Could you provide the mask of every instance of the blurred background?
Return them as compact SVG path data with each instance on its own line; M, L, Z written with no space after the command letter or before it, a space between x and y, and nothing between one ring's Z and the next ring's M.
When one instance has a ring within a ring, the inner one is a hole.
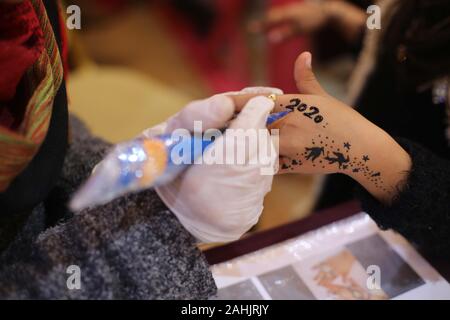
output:
M321 83L333 95L345 100L346 84L355 62L351 50L334 30L323 28L314 37L300 36L279 44L270 44L266 35L249 32L249 22L265 14L268 8L301 0L76 0L71 0L69 4L78 4L82 13L82 29L70 33L70 58L72 70L68 78L68 89L71 111L81 117L94 133L111 142L117 142L134 137L144 129L160 123L183 107L190 100L206 97L219 92L242 89L247 86L275 86L293 94L296 90L293 77L293 66L296 58L302 51L309 50L314 54L314 66ZM320 182L320 177L292 175L276 176L272 191L266 199L265 210L256 230L268 228L307 216L312 209Z

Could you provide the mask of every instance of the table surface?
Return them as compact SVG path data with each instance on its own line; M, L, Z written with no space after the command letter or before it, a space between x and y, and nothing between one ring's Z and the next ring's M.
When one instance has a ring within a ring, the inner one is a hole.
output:
M351 216L363 211L357 201L351 201L331 208L319 211L303 219L299 220L271 229L253 233L237 241L206 250L204 253L208 261L212 265L227 261L232 259L261 249L298 236L334 222ZM450 259L446 257L439 258L430 256L418 250L432 266L450 283Z

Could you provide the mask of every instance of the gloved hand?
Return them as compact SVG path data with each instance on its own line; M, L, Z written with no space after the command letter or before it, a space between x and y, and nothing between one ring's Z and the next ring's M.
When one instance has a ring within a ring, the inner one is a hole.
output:
M274 175L263 175L260 170L268 166L258 161L258 144L249 144L245 153L245 164L205 164L213 162L213 154L223 153L223 145L229 146L234 145L237 149L246 147L241 139L236 139L231 135L226 133L219 138L206 150L203 156L204 164L199 165L191 165L188 170L171 183L156 188L157 193L188 231L200 241L205 242L224 242L236 240L252 227L258 220L263 209L263 201L266 194L270 191ZM143 134L148 137L152 135L171 132L176 129L181 128L192 130L194 125L194 121L202 121L203 131L212 128L220 129L224 127L234 114L235 108L232 99L226 96L236 94L283 94L279 89L269 88L247 88L240 92L230 92L225 94L217 95L205 100L192 102L165 123L144 131ZM270 135L266 127L266 119L274 105L273 101L265 97L260 96L250 100L228 127L232 129L257 129L265 130L266 138L270 141ZM274 164L278 156L271 141L270 163Z

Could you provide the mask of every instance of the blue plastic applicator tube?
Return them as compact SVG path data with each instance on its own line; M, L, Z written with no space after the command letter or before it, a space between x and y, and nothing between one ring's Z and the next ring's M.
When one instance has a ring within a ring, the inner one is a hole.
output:
M173 181L183 171L198 158L199 158L213 141L192 135L187 139L175 140L170 133L149 138L138 138L116 145L94 170L91 176L87 181L75 194L70 203L71 209L75 211L94 206L104 204L116 198L132 192L136 192ZM184 150L190 150L190 154L183 155L183 159L188 161L174 163L172 156L174 147ZM270 125L289 114L290 110L269 115L266 125ZM148 148L148 141L160 148L156 151ZM158 167L162 153L165 153L165 164ZM196 148L199 144L202 148Z

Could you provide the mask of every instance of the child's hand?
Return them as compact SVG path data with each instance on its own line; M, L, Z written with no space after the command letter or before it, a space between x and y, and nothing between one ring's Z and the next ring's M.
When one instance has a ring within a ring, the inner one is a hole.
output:
M327 12L322 4L314 2L298 2L274 7L269 9L265 17L250 24L251 31L267 31L268 37L269 40L276 43L281 42L296 35L304 33L311 33L316 31L325 25L328 20Z
M354 169L365 166L364 157L368 152L363 142L373 138L373 131L378 129L353 109L327 94L316 80L311 68L311 56L308 52L298 58L295 68L295 78L300 94L289 94L277 96L275 112L289 109L294 111L271 125L271 129L279 129L280 173L334 173L338 172L349 173ZM248 97L232 97L238 106L244 103L235 99L248 99Z
M293 109L292 113L274 123L270 128L279 130L280 173L301 173L306 174L319 173L323 174L336 173L342 173L350 176L361 184L378 199L389 201L397 192L404 181L411 166L411 160L409 156L388 134L365 118L353 109L327 94L317 81L311 67L311 53L304 53L296 60L295 71L295 78L300 94L282 95L278 96L274 111L278 112L286 109ZM248 96L233 97L237 107L244 104Z
M330 23L350 42L356 40L367 19L366 13L362 10L354 5L345 1L324 1L320 2L308 1L301 1L283 5L276 6L268 10L264 18L258 20L250 23L249 27L250 31L257 32L267 32L269 41L279 43L297 35L314 33Z

